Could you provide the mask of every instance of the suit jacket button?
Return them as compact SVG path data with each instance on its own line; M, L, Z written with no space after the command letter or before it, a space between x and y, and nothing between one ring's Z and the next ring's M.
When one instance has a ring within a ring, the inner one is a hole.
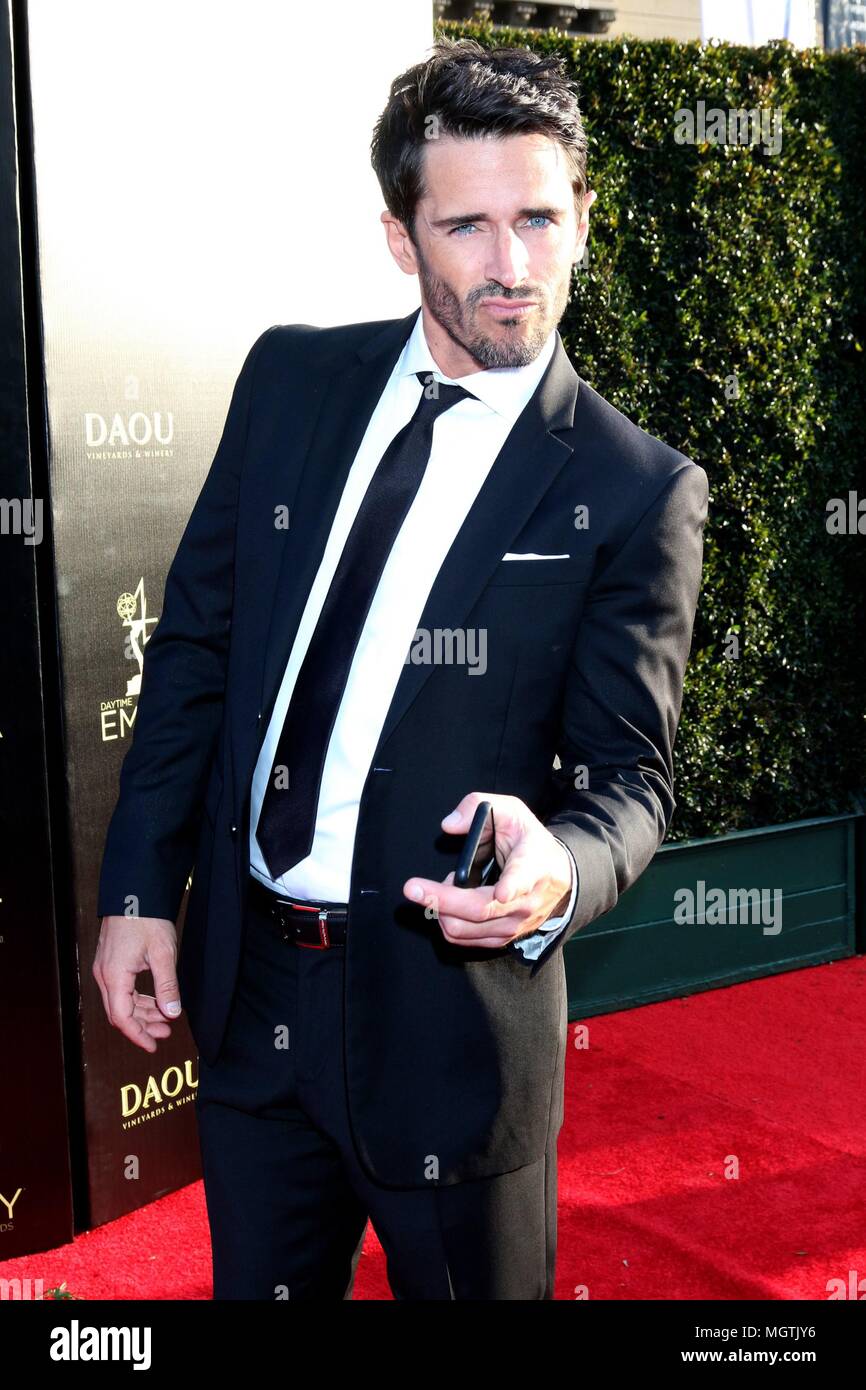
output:
M230 829L230 833L232 838L236 838L237 830L237 825L231 825Z

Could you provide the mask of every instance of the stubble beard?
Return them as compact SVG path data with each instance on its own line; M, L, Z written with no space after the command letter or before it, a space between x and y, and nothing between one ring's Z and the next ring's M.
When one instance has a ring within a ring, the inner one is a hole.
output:
M434 274L417 246L415 246L419 278L427 307L435 319L454 342L468 352L483 369L526 366L538 356L551 331L560 321L568 303L570 292L570 275L552 290L543 284L530 291L510 291L495 283L472 291L464 303L448 283ZM527 320L502 318L503 335L493 338L477 326L477 316L480 300L487 297L520 299L530 297L540 302L528 327L518 331Z

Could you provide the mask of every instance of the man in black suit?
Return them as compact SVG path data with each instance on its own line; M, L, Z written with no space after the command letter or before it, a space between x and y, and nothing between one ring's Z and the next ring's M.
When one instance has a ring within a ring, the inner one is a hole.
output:
M237 379L221 441L167 576L162 615L146 649L136 724L105 846L97 908L104 921L94 969L111 1023L151 1052L184 1002L201 1059L198 1113L217 1298L348 1298L368 1217L384 1245L397 1299L551 1299L556 1237L556 1142L562 1120L567 1015L563 944L613 905L652 860L674 812L672 756L701 571L708 480L701 467L628 421L573 371L556 330L588 232L586 144L574 91L557 59L446 41L395 82L372 141L389 247L400 268L420 278L422 308L405 319L324 329L274 325L256 340ZM456 855L480 799L493 802L499 882L470 889L453 884ZM194 863L177 973L175 923ZM134 990L136 972L152 970L155 1000Z

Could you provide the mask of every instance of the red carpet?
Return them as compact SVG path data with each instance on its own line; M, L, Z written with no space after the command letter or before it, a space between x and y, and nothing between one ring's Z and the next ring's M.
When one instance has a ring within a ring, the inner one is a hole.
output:
M587 1050L574 1049L575 1024L569 1027L565 1123L559 1142L559 1221L557 1299L573 1299L583 1287L591 1299L827 1299L827 1280L866 1276L866 958L857 958L589 1020ZM70 1291L86 1298L207 1299L210 1295L210 1258L203 1190L199 1182L46 1254L0 1262L0 1276L42 1278L46 1288L65 1281ZM389 1299L383 1252L370 1227L354 1290L356 1299ZM736 1162L740 1176L727 1177Z

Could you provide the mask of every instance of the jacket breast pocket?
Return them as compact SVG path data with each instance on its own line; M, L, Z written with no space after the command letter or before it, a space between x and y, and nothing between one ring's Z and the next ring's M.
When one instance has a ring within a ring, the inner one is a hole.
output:
M550 558L501 560L492 573L488 583L488 587L541 585L586 584L591 576L593 565L592 558L582 557L576 559L572 557L557 557Z

